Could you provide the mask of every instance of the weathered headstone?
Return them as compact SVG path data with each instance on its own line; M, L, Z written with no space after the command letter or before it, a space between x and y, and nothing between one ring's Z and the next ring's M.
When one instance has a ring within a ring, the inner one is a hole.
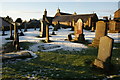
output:
M83 23L81 19L79 19L76 24L75 27L74 31L75 29L75 40L79 42L84 42L85 40L83 32Z
M96 28L95 37L92 43L93 44L88 45L90 46L97 47L99 46L100 37L106 36L107 34L107 23L103 21L98 21L96 24Z
M51 35L56 35L54 31L53 30Z
M112 51L113 39L109 37L105 36L100 38L100 42L99 46L98 55L97 59L95 59L94 64L96 66L103 69L109 69L111 62Z
M72 35L70 33L68 36L68 40L71 41L72 39Z
M41 26L40 37L46 37L46 22L45 21L41 21Z
M54 27L54 31L58 31L59 28L60 30L60 22L58 21Z
M15 21L14 28L14 38L13 45L15 46L16 50L19 50L20 49L19 44L19 38L18 33L18 29L16 25L16 23Z
M71 31L74 31L75 24L75 20L73 18L71 25L72 26Z
M48 44L49 40L49 27L47 23L46 25L46 41Z
M92 27L91 30L91 32L94 32L95 31L95 27Z
M3 27L2 25L2 36L5 35L4 25Z
M10 25L10 40L13 40L14 39L12 33L12 25Z
M96 23L94 22L92 22L91 31L92 32L96 31L95 30L95 27Z
M57 29L60 29L60 22L58 20L57 25Z
M24 33L21 31L19 35L20 36L24 36Z
M24 26L24 32L28 31L27 30L27 23L24 24L25 28Z

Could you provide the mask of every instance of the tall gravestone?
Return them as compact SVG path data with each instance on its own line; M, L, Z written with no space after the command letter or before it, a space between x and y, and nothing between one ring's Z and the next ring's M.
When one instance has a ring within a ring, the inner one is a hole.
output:
M2 27L2 36L6 35L5 34L5 30L3 25Z
M98 47L99 45L100 37L106 36L107 34L107 23L103 21L98 21L96 24L96 28L95 37L93 41L91 42L93 43L88 46Z
M71 25L72 27L71 31L74 31L75 21L73 18Z
M12 29L12 25L10 23L10 40L13 40Z
M41 26L40 37L46 37L46 22L45 21L41 21Z
M109 69L110 65L111 65L111 61L112 51L113 39L109 37L105 36L100 38L100 42L99 46L98 55L97 59L95 59L94 64L96 66L103 69Z
M48 44L49 40L49 26L50 25L46 24L46 41Z
M27 24L29 23L25 22L24 27L24 32L28 31L27 30Z
M46 37L46 21L45 20L47 16L47 12L46 9L45 9L42 21L41 22L41 26L40 37Z
M16 25L16 23L15 21L14 28L14 36L13 45L15 46L16 50L19 50L20 49L19 44L19 38L18 33L18 29Z
M81 19L78 19L77 23L75 25L75 29L74 29L75 31L74 35L75 33L75 41L82 42L86 41L85 40L83 32L83 23Z

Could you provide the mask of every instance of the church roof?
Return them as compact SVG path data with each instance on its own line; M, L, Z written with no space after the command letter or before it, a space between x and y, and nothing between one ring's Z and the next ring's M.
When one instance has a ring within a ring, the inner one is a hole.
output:
M98 19L97 15L94 13L92 14L87 14L73 15L62 15L54 18L53 21L54 22L58 22L56 21L63 22L72 22L70 21L75 20L76 23L78 19L82 19L84 23L85 22L89 19L88 18L92 17L96 17Z
M0 22L1 20L0 27L4 26L7 27L5 26L10 26L10 23L4 19L5 18L0 17Z
M73 15L69 13L59 12L60 13L56 13L54 17L56 17L64 15Z

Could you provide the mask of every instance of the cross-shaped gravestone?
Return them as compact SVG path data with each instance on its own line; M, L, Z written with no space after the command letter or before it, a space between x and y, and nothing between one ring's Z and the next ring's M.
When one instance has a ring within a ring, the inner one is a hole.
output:
M109 69L110 66L109 66L111 63L112 50L113 40L112 38L105 36L100 38L100 42L99 46L98 55L97 59L95 59L94 64L96 66L103 69Z

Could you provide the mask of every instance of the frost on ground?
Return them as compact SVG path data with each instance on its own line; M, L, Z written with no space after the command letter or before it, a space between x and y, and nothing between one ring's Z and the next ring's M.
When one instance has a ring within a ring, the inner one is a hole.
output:
M32 29L28 29L28 31L23 33L26 35L24 36L20 36L19 38L20 40L18 41L23 42L35 42L39 44L36 44L30 47L30 50L35 52L38 51L52 51L61 49L71 51L75 51L73 50L78 51L79 51L83 49L85 49L88 47L84 45L79 43L75 43L67 41L64 40L67 39L68 34L73 33L75 32L73 31L69 31L71 30L70 28L66 29L60 29L57 31L55 31L55 34L57 35L51 35L50 40L53 42L47 43L40 43L40 40L45 40L45 38L39 38L35 36L39 36L40 35L39 28L37 28L37 30ZM84 30L85 40L90 41L88 42L92 42L92 40L93 40L95 36L95 32L91 32L86 30ZM116 43L119 43L120 41L119 37L120 38L118 35L120 34L120 33L108 33L108 37L109 36L114 39L115 44ZM2 43L0 43L0 45L5 44L7 42L12 41L10 40L5 40L5 38L9 38L9 34L10 33L9 31L5 31L6 34L8 34L7 36L0 36ZM52 29L50 29L49 34L52 34ZM74 39L74 36L73 37Z
M25 50L22 51L20 51L8 53L4 54L0 54L0 60L2 58L3 60L8 59L19 58L23 57L32 58L30 57L35 58L38 56L36 54L31 51ZM3 57L1 57L1 56L2 56Z

